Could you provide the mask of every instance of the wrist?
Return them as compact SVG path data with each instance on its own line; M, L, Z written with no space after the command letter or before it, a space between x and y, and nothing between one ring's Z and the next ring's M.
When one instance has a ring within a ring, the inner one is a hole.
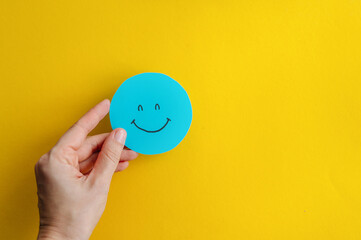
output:
M71 237L61 231L57 228L52 226L41 226L39 227L38 240L57 240L72 239Z
M63 240L67 239L72 240L85 240L89 239L91 233L90 231L89 235L87 231L81 231L81 228L77 227L75 227L75 224L58 224L52 225L46 224L40 224L38 238L38 240Z

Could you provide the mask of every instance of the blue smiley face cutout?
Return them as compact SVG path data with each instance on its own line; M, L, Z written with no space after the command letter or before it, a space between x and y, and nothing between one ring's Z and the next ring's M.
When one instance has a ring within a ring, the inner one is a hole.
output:
M126 80L118 89L112 99L110 109L110 120L112 128L124 128L127 132L127 137L125 145L129 148L139 153L146 154L158 154L166 152L176 147L183 139L186 135L190 127L192 120L192 109L190 100L186 92L180 84L168 76L160 73L143 73L134 76Z

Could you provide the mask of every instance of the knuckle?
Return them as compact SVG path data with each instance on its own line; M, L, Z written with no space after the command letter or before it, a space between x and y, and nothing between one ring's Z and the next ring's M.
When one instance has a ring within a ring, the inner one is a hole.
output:
M36 176L38 173L39 162L38 162L34 165L34 169Z
M93 126L98 124L96 123L100 122L93 118L90 118L86 123L84 119L81 119L74 123L75 124L71 127L73 128L77 128L81 130L85 135L89 135L88 134L92 129L88 126Z
M65 155L66 153L66 149L65 149L61 147L56 146L52 148L49 153L49 159L58 159Z
M117 151L111 148L106 148L108 149L104 149L106 150L102 152L103 156L103 157L112 162L117 164L119 162L120 156Z
M38 161L35 165L34 168L36 176L40 174L40 175L44 175L42 174L46 171L45 169L47 168L49 160L49 153L45 153L47 154L42 155Z
M47 154L42 155L38 161L35 165L35 167L40 167L44 165L48 162L49 157L49 153L45 153Z
M87 134L87 129L85 129L83 125L85 124L82 124L81 119L79 120L72 125L70 129L78 129L85 134Z
M55 147L51 149L49 153L49 157L50 159L55 158L56 158L60 155L59 152L60 151L58 147L55 146Z

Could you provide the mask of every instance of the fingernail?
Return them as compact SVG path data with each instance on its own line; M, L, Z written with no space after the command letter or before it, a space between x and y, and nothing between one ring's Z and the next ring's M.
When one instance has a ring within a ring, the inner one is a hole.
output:
M126 131L123 129L119 129L115 132L115 136L114 136L116 140L117 141L122 144L126 143L125 142L126 136Z

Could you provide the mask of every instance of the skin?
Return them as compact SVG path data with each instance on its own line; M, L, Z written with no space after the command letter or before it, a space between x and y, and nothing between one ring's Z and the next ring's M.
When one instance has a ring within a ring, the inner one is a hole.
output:
M101 102L91 109L64 134L50 151L42 156L35 166L35 170L38 193L38 203L40 219L40 223L38 239L72 239L77 240L88 239L104 211L111 181L114 172L122 171L128 167L130 160L137 158L137 153L128 149L124 149L124 145L126 137L126 131L123 129L116 129L111 132L87 137L91 130L95 128L101 119L102 120L109 111L110 103L107 99Z

